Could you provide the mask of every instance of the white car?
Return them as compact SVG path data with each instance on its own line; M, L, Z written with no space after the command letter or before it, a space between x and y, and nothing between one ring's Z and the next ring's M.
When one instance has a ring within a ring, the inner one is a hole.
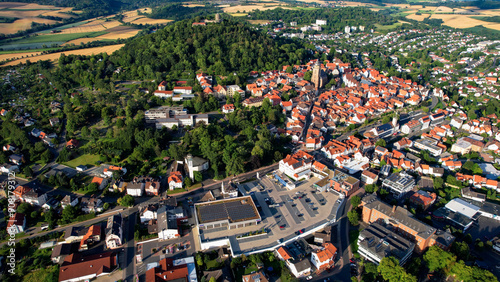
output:
M313 277L310 275L306 277L306 280L311 280Z

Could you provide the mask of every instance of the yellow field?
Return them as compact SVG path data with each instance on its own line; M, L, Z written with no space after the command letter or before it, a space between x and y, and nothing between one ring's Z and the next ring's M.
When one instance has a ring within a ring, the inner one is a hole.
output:
M247 13L231 13L233 14L229 14L234 17L239 17L246 16L249 14Z
M275 9L280 6L267 6L259 4L257 5L258 4L254 5L241 5L229 7L224 7L223 10L226 13L233 14L231 13L236 13L240 12L241 13L250 12L257 9L262 11L264 10L268 10Z
M108 46L91 48L61 52L50 54L41 55L32 57L19 59L9 62L2 66L10 66L19 64L24 63L28 60L32 62L43 60L49 60L54 61L58 60L61 54L70 55L89 55L103 53L111 54L125 45L126 44L118 44L116 45L112 45Z
M65 29L61 30L61 33L81 33L92 32L103 31L120 26L122 24L121 23L115 20L107 21L100 19L96 20L93 20L85 24L78 26Z
M72 11L73 8L67 7L59 7L48 5L31 4L15 2L4 2L0 4L0 16L5 17L15 17L19 19L12 23L4 23L0 24L0 33L9 34L15 33L22 30L25 30L31 27L32 22L47 24L53 24L58 22L56 21L39 18L37 16L52 16L64 18L69 18L73 16L65 13L66 12ZM16 9L14 10L5 10L7 9Z
M149 24L153 25L157 24L161 25L162 24L166 24L170 22L172 22L172 20L160 19L153 19L145 17L132 21L134 22L131 23L136 24Z
M430 15L428 14L423 14L419 15L413 14L409 14L411 15L406 16L406 18L419 21L422 21Z
M112 40L119 39L124 39L132 37L136 35L140 30L132 27L126 26L119 26L107 30L108 32L109 33L96 37L99 39L114 39Z
M206 5L198 4L188 4L186 5L186 4L182 6L189 7L203 7Z
M82 38L71 40L61 45L62 46L70 45L72 44L76 45L85 44L91 42L98 41L101 40L95 37L96 38Z
M474 19L467 15L444 14L435 14L431 16L431 19L442 19L445 25L456 28L467 28L482 25L487 28L495 29L496 30L500 30L500 23L492 23Z
M265 20L248 20L249 23L254 24L261 24L268 23L271 21Z
M24 58L34 56L41 54L41 52L26 52L24 53L18 53L4 54L0 54L0 62L5 60L16 59Z

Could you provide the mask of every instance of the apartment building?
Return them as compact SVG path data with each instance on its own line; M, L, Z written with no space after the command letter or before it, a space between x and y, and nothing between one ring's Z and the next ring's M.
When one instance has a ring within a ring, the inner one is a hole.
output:
M362 219L364 223L384 222L390 225L393 231L414 243L415 243L415 252L421 253L431 246L436 245L443 249L448 250L455 239L455 237L449 233L435 228L421 222L414 218L412 214L402 207L396 206L391 207L391 206L379 200L375 195L371 194L366 196L362 200L362 205L363 209L362 214Z
M394 195L394 197L398 199L404 196L408 192L412 190L415 185L415 179L411 176L403 172L399 173L394 173L384 180L381 186L387 188L388 191Z

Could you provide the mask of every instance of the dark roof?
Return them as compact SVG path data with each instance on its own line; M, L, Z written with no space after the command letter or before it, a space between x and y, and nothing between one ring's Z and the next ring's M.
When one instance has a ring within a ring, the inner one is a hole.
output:
M113 234L119 236L122 223L122 219L121 214L117 214L113 215L108 218L106 230L106 236Z
M294 264L294 265L296 269L299 273L307 269L310 269L311 267L311 266L310 262L308 258L303 258L300 260L296 261L290 260L290 263Z
M68 255L72 253L72 244L68 244L64 243L65 244L59 244L55 246L52 252L51 257L52 258Z
M201 203L196 205L199 223L203 224L204 223L219 221L224 220L229 220L230 223L255 219L260 219L260 216L254 203L251 197L246 196L225 200L213 201L205 203Z

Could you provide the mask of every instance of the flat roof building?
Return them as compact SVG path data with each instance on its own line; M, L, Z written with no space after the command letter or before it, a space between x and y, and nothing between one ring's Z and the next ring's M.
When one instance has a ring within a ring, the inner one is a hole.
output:
M334 175L332 179L332 183L333 189L339 192L344 194L347 198L348 197L353 193L359 189L359 180L339 170L335 170Z
M388 188L390 192L394 195L395 198L399 198L403 196L408 192L412 190L415 185L415 179L411 176L403 172L400 173L395 173L391 174L388 178L384 179L382 186Z
M358 238L358 251L361 256L374 263L379 264L382 259L389 256L395 257L399 262L401 266L406 262L411 255L415 247L415 244L378 223L371 223L366 229L362 230Z
M245 197L240 197L195 204L196 216L198 227L202 229L208 229L226 226L229 229L233 229L256 224L260 222L261 218L255 204L250 196L243 196Z

